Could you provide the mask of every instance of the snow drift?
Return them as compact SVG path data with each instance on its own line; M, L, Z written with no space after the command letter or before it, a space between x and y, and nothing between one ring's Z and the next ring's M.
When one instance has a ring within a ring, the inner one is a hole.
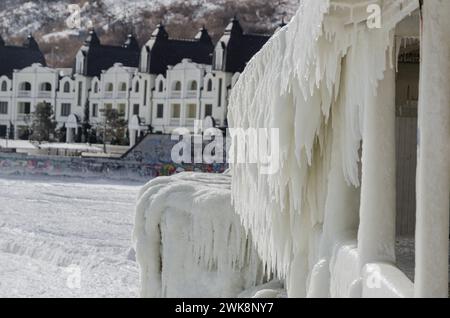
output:
M137 207L134 236L136 244L137 260L140 266L141 292L142 297L235 297L245 290L265 282L265 275L262 263L253 246L251 237L247 235L231 205L230 184L230 176L198 173L183 173L175 176L155 179L146 185L140 193Z

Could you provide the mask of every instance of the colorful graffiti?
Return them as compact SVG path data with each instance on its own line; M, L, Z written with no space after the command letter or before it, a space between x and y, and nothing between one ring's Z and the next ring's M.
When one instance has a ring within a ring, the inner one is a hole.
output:
M122 160L84 158L73 157L30 156L15 154L6 154L0 153L0 175L24 175L47 176L101 178L118 180L123 179L140 181L144 181L161 176L168 176L177 173L187 171L193 171L213 173L222 173L226 169L225 165L187 164L179 165L171 163L146 163L121 159Z

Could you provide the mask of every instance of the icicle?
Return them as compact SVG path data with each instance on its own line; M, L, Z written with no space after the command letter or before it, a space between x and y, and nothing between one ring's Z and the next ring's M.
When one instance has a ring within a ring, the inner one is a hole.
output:
M318 253L314 248L315 237L323 226L328 189L327 181L330 165L331 138L326 137L334 117L329 115L338 99L346 106L341 108L343 124L340 141L341 147L341 169L348 186L360 186L359 153L364 123L364 109L367 96L376 94L378 83L383 77L387 63L394 65L392 60L387 60L388 52L397 49L390 45L391 32L402 18L418 7L414 0L403 1L403 11L399 12L398 0L384 1L382 12L388 12L392 16L383 20L387 26L380 29L371 30L363 23L347 25L349 14L352 22L353 6L347 2L323 0L304 0L296 15L288 26L276 34L249 64L234 88L230 99L229 120L231 127L244 128L278 128L280 132L280 171L272 175L260 175L261 164L241 164L232 166L232 193L233 203L246 230L252 234L259 254L263 260L279 277L287 279L289 295L306 295L307 273L312 270L313 262L305 261L304 257L313 260ZM347 59L344 70L342 66L343 58Z

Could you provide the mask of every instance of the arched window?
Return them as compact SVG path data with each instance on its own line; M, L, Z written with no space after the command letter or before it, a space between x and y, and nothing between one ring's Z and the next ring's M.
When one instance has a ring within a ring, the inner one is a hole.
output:
M190 84L189 89L192 91L196 91L198 86L197 83L197 81L192 81Z
M139 81L137 81L135 85L135 92L138 93L140 89Z
M31 91L31 84L28 82L22 82L19 86L19 90L22 91Z
M95 82L94 87L94 93L98 93L99 91L99 90L98 87L99 89L98 82Z
M182 85L180 81L176 81L173 86L173 90L176 91L181 91L182 87Z
M3 92L7 91L7 82L5 81L3 81L1 85L1 91L3 91Z
M164 84L162 80L159 82L158 92L163 92L164 88Z
M207 91L210 92L213 90L213 83L211 79L209 79L207 83Z
M113 88L113 83L107 83L106 86L106 91L108 92L112 92L114 87Z
M70 93L70 84L69 82L65 82L64 84L63 91L65 93Z
M40 86L40 91L50 92L52 89L52 85L50 83L46 82L44 84L43 82Z
M124 92L127 90L127 84L125 82L121 82L119 85L119 91Z

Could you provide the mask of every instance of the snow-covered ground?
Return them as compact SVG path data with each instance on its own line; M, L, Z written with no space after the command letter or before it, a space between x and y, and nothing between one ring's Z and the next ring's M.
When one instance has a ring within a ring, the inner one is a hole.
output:
M131 246L135 204L138 191L142 185L129 183L120 185L97 181L96 183L70 179L5 179L1 177L0 182L0 297L138 297L139 281L138 269Z

